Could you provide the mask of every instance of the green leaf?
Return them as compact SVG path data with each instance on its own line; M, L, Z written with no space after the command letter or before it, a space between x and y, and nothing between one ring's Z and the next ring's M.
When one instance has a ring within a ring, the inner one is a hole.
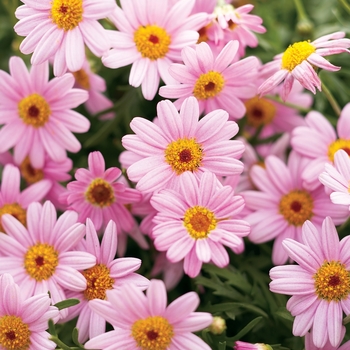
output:
M54 323L52 319L49 319L48 323L49 329L49 333L54 336L58 336L57 335L56 329Z
M72 332L72 339L75 345L79 346L78 347L83 349L85 347L79 342L78 337L78 329L75 327Z
M236 302L230 302L228 303L224 303L213 305L206 307L206 311L212 313L230 311L239 308L243 308L265 317L268 318L268 317L267 313L258 307L248 303Z
M78 299L67 299L65 300L64 300L55 304L54 306L58 308L60 310L73 306L74 306L80 303L80 300Z

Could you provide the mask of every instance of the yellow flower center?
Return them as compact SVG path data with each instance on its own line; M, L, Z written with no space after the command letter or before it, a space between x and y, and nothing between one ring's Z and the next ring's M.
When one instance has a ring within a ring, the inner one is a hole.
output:
M28 184L32 184L37 182L43 179L44 178L44 174L42 169L36 169L32 167L29 157L26 157L20 166L20 171L22 176Z
M314 276L316 293L320 299L324 299L328 301L339 301L348 298L350 291L350 273L346 270L345 265L338 261L325 261L321 267L319 268Z
M337 151L341 149L344 150L350 157L350 140L348 139L337 139L337 140L330 144L328 150L328 157L333 163L334 159L334 156Z
M85 193L85 197L88 202L94 205L102 207L108 206L112 204L115 200L114 192L112 187L109 182L105 180L100 178L95 178L90 184L86 192Z
M162 28L156 25L148 25L146 26L141 26L135 31L134 36L134 41L136 45L137 50L141 53L142 57L148 58L152 60L156 60L164 57L168 53L171 42L171 38L167 32Z
M262 98L254 97L245 102L246 110L247 123L251 126L257 128L261 126L270 124L273 120L276 114L276 109L275 105L266 99Z
M83 69L81 69L77 71L72 73L75 78L77 84L82 88L86 90L89 90L90 88L90 81L89 76L85 70Z
M24 266L28 274L33 278L38 281L46 280L50 278L54 274L55 270L58 265L58 252L50 244L37 243L29 248L25 255L24 260Z
M9 214L13 216L25 226L26 224L26 210L22 208L19 204L15 203L11 204L7 204L3 205L0 209L0 218L1 220L2 215L7 214ZM5 232L3 227L0 220L0 232Z
M207 42L209 38L208 35L208 30L212 24L210 22L209 24L202 28L198 30L199 36L197 43L198 44L202 42Z
M78 25L83 19L83 0L52 0L51 15L52 20L57 26L57 27L66 31L71 30L78 26Z
M168 145L165 151L165 159L167 163L171 166L174 172L179 175L186 171L196 171L201 165L204 154L200 144L198 144L194 138L189 139L187 138L183 138L172 142Z
M25 124L31 125L36 128L43 127L41 126L45 125L49 118L51 113L50 107L46 100L40 95L36 93L34 93L22 99L18 104L18 109L19 115L22 119Z
M313 200L309 193L303 190L294 190L287 194L282 197L279 206L280 213L281 213L289 224L295 226L301 226L306 220L310 220L313 215Z
M30 335L31 333L27 324L23 322L21 318L17 316L13 316L5 315L0 318L0 344L2 349L9 350L25 350L29 349L30 343Z
M301 41L303 42L298 42L291 45L290 45L284 53L282 57L282 68L291 71L298 65L300 64L305 60L313 53L317 50L316 49L313 45L308 42L310 41Z
M86 279L87 283L87 287L84 292L84 297L88 300L99 299L106 300L106 290L112 289L114 281L110 276L110 272L108 268L103 264L98 264L93 267L86 270L82 272L82 273Z
M132 335L136 342L139 348L143 350L167 350L171 342L172 338L174 334L172 325L164 318L160 316L153 316L145 319L141 319L136 321L132 326L131 331Z
M186 210L184 217L184 224L190 236L195 239L200 239L207 238L211 231L215 229L218 221L215 216L213 212L204 207L200 206L195 206Z
M225 82L224 78L221 73L214 71L209 71L209 72L201 74L197 80L194 87L193 94L198 100L208 99L217 96L221 92L224 86Z

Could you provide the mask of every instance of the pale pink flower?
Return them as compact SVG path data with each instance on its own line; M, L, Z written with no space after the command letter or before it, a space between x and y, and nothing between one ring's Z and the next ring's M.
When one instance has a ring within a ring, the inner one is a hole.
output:
M27 228L11 215L5 214L2 218L2 222L7 234L0 234L0 274L10 273L21 288L24 297L50 292L53 304L66 299L65 290L82 291L86 289L87 283L83 275L78 271L92 267L96 264L96 257L86 252L72 251L85 235L85 226L77 222L78 214L73 211L66 211L57 219L56 211L52 203L48 201L42 205L38 203L30 204L27 211ZM64 309L60 311L61 317L66 317L68 310Z
M246 191L241 193L246 203L246 207L255 211L244 218L247 221L251 224L251 232L248 238L255 243L262 243L270 240L275 239L272 253L272 260L275 265L285 264L289 257L282 247L282 241L288 237L300 242L302 226L306 220L310 220L316 227L320 228L322 222L326 216L331 216L336 225L344 223L348 217L349 213L348 207L333 204L325 192L323 188L319 187L313 190L309 190L304 187L301 174L310 160L302 157L295 152L290 153L287 165L275 156L270 156L265 159L265 169L260 166L254 165L250 173L251 178L258 191Z
M341 346L338 344L337 346L332 346L329 341L329 339L328 338L326 344L322 347L316 347L313 342L312 337L313 339L312 330L310 333L306 333L305 336L305 350L350 350L350 341L349 341L345 343ZM346 330L343 326L342 328L341 337L339 344L341 341L344 337Z
M181 61L181 51L184 47L193 45L197 42L199 35L196 31L206 22L207 15L203 13L190 15L195 0L180 0L173 5L167 0L158 1L155 5L154 0L139 1L135 0L121 0L121 8L117 6L112 14L111 19L119 31L109 32L112 43L112 49L105 54L102 59L103 64L110 68L118 68L132 64L129 80L130 85L137 87L141 85L143 97L149 100L153 99L158 89L160 78L166 83L172 83L173 79L167 71L171 63Z
M57 320L59 315L58 309L51 305L51 300L48 293L38 293L34 296L30 297L25 297L23 291L14 281L10 274L5 273L0 276L0 348L5 350L9 349L44 350L52 350L56 348L56 344L50 340L51 335L46 331L49 319Z
M261 343L256 343L254 344L240 341L236 341L233 349L236 350L272 350L271 346Z
M238 62L234 62L237 51L239 46L238 41L230 41L222 50L216 59L208 44L204 42L196 45L195 49L188 47L184 48L182 52L182 58L185 64L174 64L170 66L169 73L180 83L163 86L159 89L159 94L164 97L178 99L174 102L175 106L179 109L184 100L190 96L194 96L198 101L200 114L203 112L207 113L220 108L226 110L229 114L231 119L237 120L244 116L246 109L242 100L255 96L256 92L256 87L254 82L257 78L259 62L256 57L248 57Z
M66 151L77 152L81 149L81 144L71 132L84 133L90 128L90 122L80 114L71 110L87 100L89 93L80 89L73 89L74 78L71 73L49 81L49 71L48 62L33 66L29 73L22 59L18 57L11 57L9 63L11 75L0 70L0 124L4 124L0 131L0 153L14 147L14 159L16 164L20 164L28 154L32 165L36 168L43 168L46 154L57 163L66 160Z
M301 155L309 158L309 162L302 175L302 178L308 188L313 189L321 185L318 179L319 175L323 172L325 163L333 164L334 155L337 150L342 149L350 155L350 102L343 109L337 122L336 131L327 119L323 115L316 111L309 112L305 118L306 126L300 126L295 128L292 133L291 142L292 148Z
M193 172L198 178L203 171L208 170L220 176L236 174L240 174L243 170L243 165L238 159L244 151L243 142L230 139L238 133L238 127L236 123L228 120L228 113L223 110L216 110L208 114L199 120L199 111L197 99L190 97L183 102L179 114L173 103L167 100L159 102L157 106L158 120L157 124L142 118L134 118L129 125L136 135L127 135L122 138L123 145L129 152L128 156L138 159L142 155L142 160L138 160L127 169L128 178L137 183L136 188L143 192L153 192L165 188L175 188L185 171Z
M163 282L159 280L151 280L145 296L142 291L133 285L125 286L119 290L107 291L108 301L98 300L91 301L91 308L113 326L115 330L89 340L85 345L85 349L100 349L104 350L111 349L135 350L150 349L166 349L170 350L183 349L193 349L210 350L210 348L203 340L191 333L204 329L212 323L212 315L205 312L194 312L200 301L198 295L193 292L186 293L167 306L167 293Z
M350 194L349 190L350 178L350 161L348 153L341 149L339 149L334 156L334 166L330 165L332 164L325 163L325 171L319 175L319 180L327 189L331 190L330 199L334 204L338 204L350 206Z
M33 53L31 60L31 64L40 64L52 58L54 62L54 75L59 76L63 75L67 70L76 71L82 68L85 57L85 43L93 54L99 57L111 47L106 31L98 21L110 15L116 5L113 0L72 0L68 1L62 0L21 0L24 4L17 9L15 14L19 21L14 27L14 29L18 35L27 37L22 41L20 48L21 52L25 54Z
M43 179L34 184L31 185L22 191L20 189L20 183L21 181L20 172L18 168L11 164L6 164L2 174L0 197L0 232L6 232L2 224L2 216L5 214L9 214L13 216L24 225L26 225L27 207L33 202L41 201L46 195L52 187L52 183L48 180Z
M91 220L87 218L86 225L86 240L83 241L84 251L88 252L96 257L96 265L81 272L87 281L87 287L84 291L76 292L66 291L67 298L75 298L81 301L79 304L69 308L69 320L78 316L76 327L80 330L78 338L81 343L85 342L88 338L92 338L104 333L106 324L105 319L93 311L89 306L92 300L98 299L107 300L106 291L118 288L125 284L133 284L143 290L147 288L149 284L148 279L133 272L139 269L141 263L141 259L131 258L124 258L114 259L117 248L117 230L116 225L112 220L108 223L100 245L97 233Z
M337 346L343 337L343 311L347 316L350 312L350 241L348 236L340 241L335 227L330 217L326 217L322 224L322 230L317 229L310 221L306 221L302 228L302 243L289 238L284 240L282 244L290 258L299 265L274 266L270 271L270 277L272 281L270 285L270 290L275 293L292 295L287 304L287 308L294 317L293 334L297 336L303 336L312 328L313 343L316 347L322 348L328 340L333 347Z
M198 275L203 263L211 262L220 267L226 267L229 262L229 257L224 245L234 250L242 245L242 237L249 235L250 227L246 221L235 218L244 207L244 199L240 196L235 196L233 190L230 186L222 186L214 174L205 171L199 180L191 173L187 172L181 177L178 191L164 190L154 194L151 200L151 204L158 212L154 219L155 225L153 230L154 244L158 251L167 251L166 257L172 262L177 262L184 259L184 270L191 278Z
M345 52L350 52L348 49L350 46L350 39L344 38L345 32L335 32L321 37L312 42L308 41L297 42L289 46L285 52L275 56L273 61L266 64L263 71L270 77L258 88L259 95L265 95L282 82L283 84L281 95L282 99L286 100L290 92L292 86L295 79L299 81L301 85L315 94L317 89L321 91L321 82L316 72L314 67L318 67L330 71L338 71L340 67L335 66L322 57Z
M118 179L121 177L121 170L115 167L105 169L105 162L101 153L97 151L90 153L88 157L88 165L89 169L79 168L75 174L76 181L73 181L67 184L68 192L61 197L61 201L65 200L69 206L69 209L73 209L79 213L79 222L85 222L87 218L90 218L97 230L104 228L111 219L117 224L118 232L122 230L127 232L133 228L134 224L134 220L126 205L140 201L142 197L141 193L135 189L127 188L123 182Z

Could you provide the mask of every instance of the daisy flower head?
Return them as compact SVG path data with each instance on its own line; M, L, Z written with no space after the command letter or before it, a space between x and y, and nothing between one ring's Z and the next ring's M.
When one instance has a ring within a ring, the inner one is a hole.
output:
M330 343L329 338L327 341L325 345L321 348L315 346L313 342L313 336L312 331L305 334L305 350L349 350L350 348L350 341L348 341L342 345L340 346L341 341L344 337L346 331L345 327L342 327L341 338L338 345L333 347Z
M59 311L55 306L51 306L51 301L48 293L41 293L31 297L24 297L22 291L14 281L10 274L5 273L0 276L0 345L1 349L21 349L34 350L38 349L47 350L52 350L56 348L56 344L50 340L51 335L46 331L49 319L57 320L59 315Z
M349 53L350 39L344 38L345 32L336 32L331 34L323 36L311 42L307 41L297 42L289 46L285 52L274 57L274 61L270 62L265 65L264 71L269 77L258 89L258 94L263 95L267 94L276 86L283 82L281 97L286 100L293 84L294 80L298 80L302 86L315 94L317 89L321 91L321 82L316 72L314 67L321 68L330 71L338 71L341 67L334 66L323 57L325 56L347 52Z
M230 114L230 119L237 120L244 116L246 109L242 100L248 98L255 96L256 90L255 81L257 77L259 63L257 57L249 57L234 63L239 45L238 41L230 41L221 51L219 55L215 58L210 47L206 42L199 43L195 48L187 47L182 50L182 58L185 64L174 64L170 66L169 72L178 83L176 84L169 84L160 88L159 94L164 97L177 99L175 106L179 109L184 100L189 96L193 96L198 100L200 113L204 112L207 113L220 108L225 110Z
M293 149L301 155L309 158L309 163L302 174L302 178L305 184L308 188L313 189L321 185L319 180L319 176L324 170L325 163L334 164L334 157L336 152L341 148L350 155L350 102L342 110L336 126L336 131L326 117L316 111L312 111L307 114L305 118L306 125L297 127L292 131L291 138L291 144Z
M36 202L29 205L27 212L27 227L25 227L13 216L6 214L2 216L2 223L7 233L0 235L0 274L10 273L20 288L24 297L50 292L53 304L66 299L65 290L82 291L86 289L87 283L85 278L78 270L88 269L96 264L96 257L86 252L80 252L73 250L85 235L85 225L77 223L77 213L73 211L66 211L57 219L56 209L51 202L47 201L42 205ZM67 316L68 310L64 309L59 312L62 318Z
M266 344L260 343L256 343L254 344L240 341L236 341L233 349L236 350L272 350L271 346Z
M159 102L157 106L158 119L156 124L142 118L134 118L129 125L136 135L127 135L122 138L122 144L129 152L128 156L134 159L142 156L142 160L136 160L127 170L128 178L137 183L136 188L143 192L153 192L165 188L175 188L185 172L189 171L198 176L205 170L211 171L219 176L239 174L243 171L243 164L238 160L244 151L244 146L241 141L229 140L239 132L237 123L228 120L228 113L223 110L216 110L208 114L199 120L199 107L197 101L194 97L190 97L183 102L179 113L174 104L167 100Z
M151 280L145 295L141 290L132 285L124 286L119 290L107 291L108 301L98 300L91 301L91 308L113 326L115 330L89 340L85 345L86 349L104 349L121 348L127 350L151 350L166 349L170 350L181 349L192 349L211 350L203 340L191 333L204 329L212 323L212 315L205 312L194 312L200 301L198 295L194 292L185 293L167 306L167 295L164 283L159 280Z
M0 131L0 140L1 138L0 153L14 147L14 160L16 164L20 164L28 154L32 165L36 168L43 168L46 153L54 162L63 162L66 158L66 151L77 152L81 149L81 144L71 132L85 133L89 128L91 123L85 117L71 109L77 107L88 99L88 93L80 89L73 89L74 79L73 75L68 73L61 77L49 80L49 71L48 62L33 66L29 73L21 57L11 57L9 62L10 74L0 70L0 124L4 125Z
M111 47L109 39L106 31L98 21L110 15L116 5L114 0L41 0L40 2L31 0L20 0L25 4L16 9L15 16L20 20L13 28L18 35L27 37L22 42L20 46L20 51L25 54L33 53L31 63L35 65L40 64L50 59L53 59L54 76L62 76L67 70L76 71L82 68L85 57L85 43L93 54L99 57Z
M347 220L349 213L348 206L333 204L321 186L311 191L304 186L301 175L309 162L309 158L304 158L292 151L289 156L287 164L275 156L268 156L265 160L265 168L254 164L249 175L258 190L241 192L241 194L245 200L247 209L253 210L244 219L251 224L251 232L248 238L254 243L262 243L275 239L272 252L272 261L276 266L287 262L288 256L282 245L283 239L290 238L300 242L302 226L306 220L311 221L316 227L320 228L325 216L331 216L337 226Z
M171 63L181 61L181 51L184 47L196 44L199 36L197 30L206 22L207 14L203 13L190 15L195 0L181 0L172 5L169 0L158 1L156 5L153 0L145 0L140 2L136 0L121 0L121 8L117 6L112 14L111 19L119 31L114 31L110 33L113 48L102 57L103 64L110 68L118 68L132 64L129 80L130 85L137 87L141 85L142 93L145 99L152 100L158 89L160 78L166 83L174 82L169 73L168 69Z
M292 239L285 239L282 244L289 257L299 265L276 266L270 270L270 290L275 293L292 295L287 304L287 308L294 317L293 334L297 336L304 336L311 328L313 344L318 348L322 348L328 340L333 347L338 346L344 336L343 311L347 316L350 312L350 241L348 236L340 241L334 224L330 217L326 217L322 224L322 228L318 229L309 221L305 222L302 228L302 241L298 242Z
M125 284L133 284L142 290L146 289L149 284L149 280L139 274L133 273L141 266L141 260L136 258L122 258L114 259L117 248L117 231L116 224L112 221L109 222L104 233L100 245L97 233L91 220L87 218L86 225L86 239L83 243L85 251L96 257L96 265L81 272L87 281L87 286L85 290L79 292L67 291L67 298L74 298L80 300L79 304L69 308L69 320L78 316L76 327L79 331L78 339L80 343L85 342L88 338L92 338L105 332L105 320L93 311L89 306L91 301L96 299L107 300L106 291L118 288Z
M110 220L116 221L118 231L122 230L128 232L134 227L134 220L126 205L141 201L142 195L139 191L131 188L127 188L123 182L118 179L121 177L121 170L115 167L105 169L105 162L103 156L100 152L96 151L90 153L88 157L88 170L83 168L78 169L75 174L76 181L73 181L67 184L68 191L61 196L61 201L65 201L71 209L79 213L79 222L85 222L87 218L91 219L96 229L99 230L107 225Z
M241 196L235 196L233 189L229 186L222 186L214 174L209 172L204 172L199 181L193 174L186 172L180 180L179 190L164 190L153 195L151 203L158 212L154 219L155 225L153 230L154 244L158 251L167 251L166 258L175 263L184 259L184 271L191 277L196 277L199 273L203 263L211 262L220 267L226 267L229 262L229 257L224 245L234 250L242 245L243 238L250 233L250 226L246 221L235 218L242 210L245 202Z

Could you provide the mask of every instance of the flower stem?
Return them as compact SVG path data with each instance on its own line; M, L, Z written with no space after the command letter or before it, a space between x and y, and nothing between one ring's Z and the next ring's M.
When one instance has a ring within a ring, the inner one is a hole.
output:
M313 29L313 25L309 18L308 17L303 4L302 0L294 0L295 5L298 15L298 19L297 28L299 33L304 36L309 36L311 33Z
M274 101L286 106L297 110L303 113L307 113L312 110L309 108L307 108L297 105L287 102L285 102L278 96L269 95L265 95L264 98Z
M339 1L348 13L350 14L350 6L347 2L346 0L339 0Z
M330 91L322 81L322 83L321 87L323 93L326 97L333 109L336 115L339 117L341 113L341 109L339 105L334 97Z

